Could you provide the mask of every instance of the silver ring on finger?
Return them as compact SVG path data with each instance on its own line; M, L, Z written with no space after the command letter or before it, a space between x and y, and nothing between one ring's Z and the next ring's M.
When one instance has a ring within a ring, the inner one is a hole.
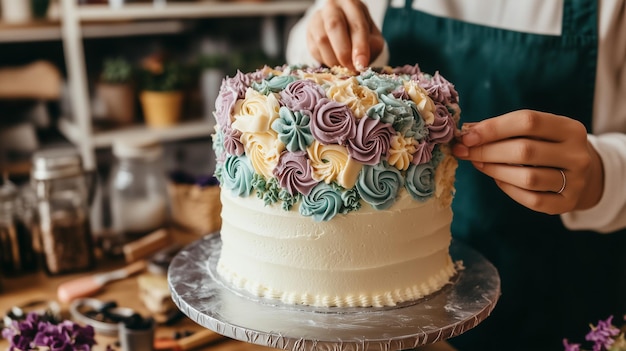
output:
M567 181L564 171L561 169L559 169L559 171L562 177L562 183L561 188L555 193L560 194L565 190Z

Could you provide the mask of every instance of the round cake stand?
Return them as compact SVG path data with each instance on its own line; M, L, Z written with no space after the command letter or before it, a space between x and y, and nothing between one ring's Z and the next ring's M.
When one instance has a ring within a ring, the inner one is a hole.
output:
M500 295L500 280L496 268L473 249L454 241L450 248L453 261L462 262L464 268L441 290L421 300L386 308L327 308L287 305L231 289L222 282L215 271L221 248L221 240L218 232L205 237L189 245L175 256L169 267L168 280L173 300L179 309L192 320L204 327L231 338L247 342L271 347L296 351L329 350L336 351L395 350L410 349L450 338L459 335L476 326L491 313Z

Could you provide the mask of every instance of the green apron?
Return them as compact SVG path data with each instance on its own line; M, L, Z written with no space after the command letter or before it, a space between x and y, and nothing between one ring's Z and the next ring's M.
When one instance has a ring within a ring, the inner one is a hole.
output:
M563 350L562 338L583 342L591 324L615 314L615 323L621 323L626 310L626 235L609 235L583 231L568 231L563 225L560 217L534 212L513 201L497 187L492 179L475 170L469 162L461 161L457 171L456 194L453 204L454 218L452 226L453 237L474 247L495 265L500 272L502 295L492 315L477 327L449 341L461 350ZM597 56L597 2L590 0L564 0L562 36L531 34L483 26L431 15L413 9L409 0L403 9L388 6L383 27L383 34L389 46L392 66L418 63L422 71L429 73L439 72L454 84L460 95L461 122L470 122L495 116L517 109L534 109L563 115L580 120L590 131Z

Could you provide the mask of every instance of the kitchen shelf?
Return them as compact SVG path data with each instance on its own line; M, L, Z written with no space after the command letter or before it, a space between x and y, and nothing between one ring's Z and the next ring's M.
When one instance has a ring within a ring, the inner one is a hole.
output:
M160 128L155 128L149 127L143 124L132 125L127 127L122 127L115 129L100 130L94 129L90 138L93 148L106 148L111 147L114 141L118 138L137 138L149 136L165 142L204 137L210 137L214 132L213 126L205 119L198 119L182 121L178 124L170 127ZM80 127L68 118L64 117L59 119L58 128L63 135L74 144L82 143L84 138Z
M79 20L84 22L91 21L105 21L138 20L165 18L213 18L255 16L300 15L311 5L312 1L298 0L279 0L276 1L194 1L166 3L165 5L157 6L150 3L130 3L118 8L113 8L108 5L81 5L76 8L76 14Z
M84 25L82 29L82 34L83 38L98 38L121 37L143 35L166 34L177 34L185 31L188 27L183 20L157 20L155 21L129 22L97 23L89 23ZM42 21L40 22L33 22L21 25L16 25L0 24L0 43L44 41L57 41L63 39L60 21Z
M110 147L115 138L125 136L153 135L163 141L174 141L188 138L209 137L213 132L212 124L205 119L200 119L184 122L177 126L165 129L154 129L143 126L136 126L114 130L101 130L93 125L93 119L83 43L85 38L102 37L120 37L132 35L178 33L183 32L197 20L211 18L259 17L263 19L261 26L261 39L265 41L273 39L281 40L276 29L278 16L285 16L294 19L302 15L315 2L311 0L267 0L261 1L209 0L165 2L162 6L151 3L128 3L118 8L105 4L78 4L78 0L59 0L60 19L47 22L34 33L30 33L23 28L13 28L9 34L0 33L0 40L8 41L15 34L33 40L55 40L59 37L63 44L65 61L68 77L68 94L70 98L70 113L73 118L61 118L58 127L62 134L79 148L86 169L96 169L96 149Z
M0 22L0 43L15 42L45 41L61 39L61 34L60 23L57 21L34 21L23 24L11 24Z

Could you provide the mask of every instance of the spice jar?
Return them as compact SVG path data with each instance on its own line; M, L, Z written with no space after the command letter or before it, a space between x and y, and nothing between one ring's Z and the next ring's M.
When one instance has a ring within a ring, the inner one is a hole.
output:
M89 200L90 188L89 175L83 170L81 158L74 149L50 149L35 153L33 157L33 167L31 179L36 198L37 214L37 226L39 238L39 247L42 263L47 273L53 275L86 270L92 268L95 263L89 217Z
M121 245L136 240L166 225L169 220L165 174L161 160L163 152L162 146L158 141L151 138L135 139L118 139L113 144L113 153L116 159L110 175L109 192L112 236L109 253L117 254L121 253Z
M37 260L32 243L32 237L31 232L25 220L22 203L17 187L6 179L0 188L0 271L7 276L16 276L22 273L33 271L37 268Z

